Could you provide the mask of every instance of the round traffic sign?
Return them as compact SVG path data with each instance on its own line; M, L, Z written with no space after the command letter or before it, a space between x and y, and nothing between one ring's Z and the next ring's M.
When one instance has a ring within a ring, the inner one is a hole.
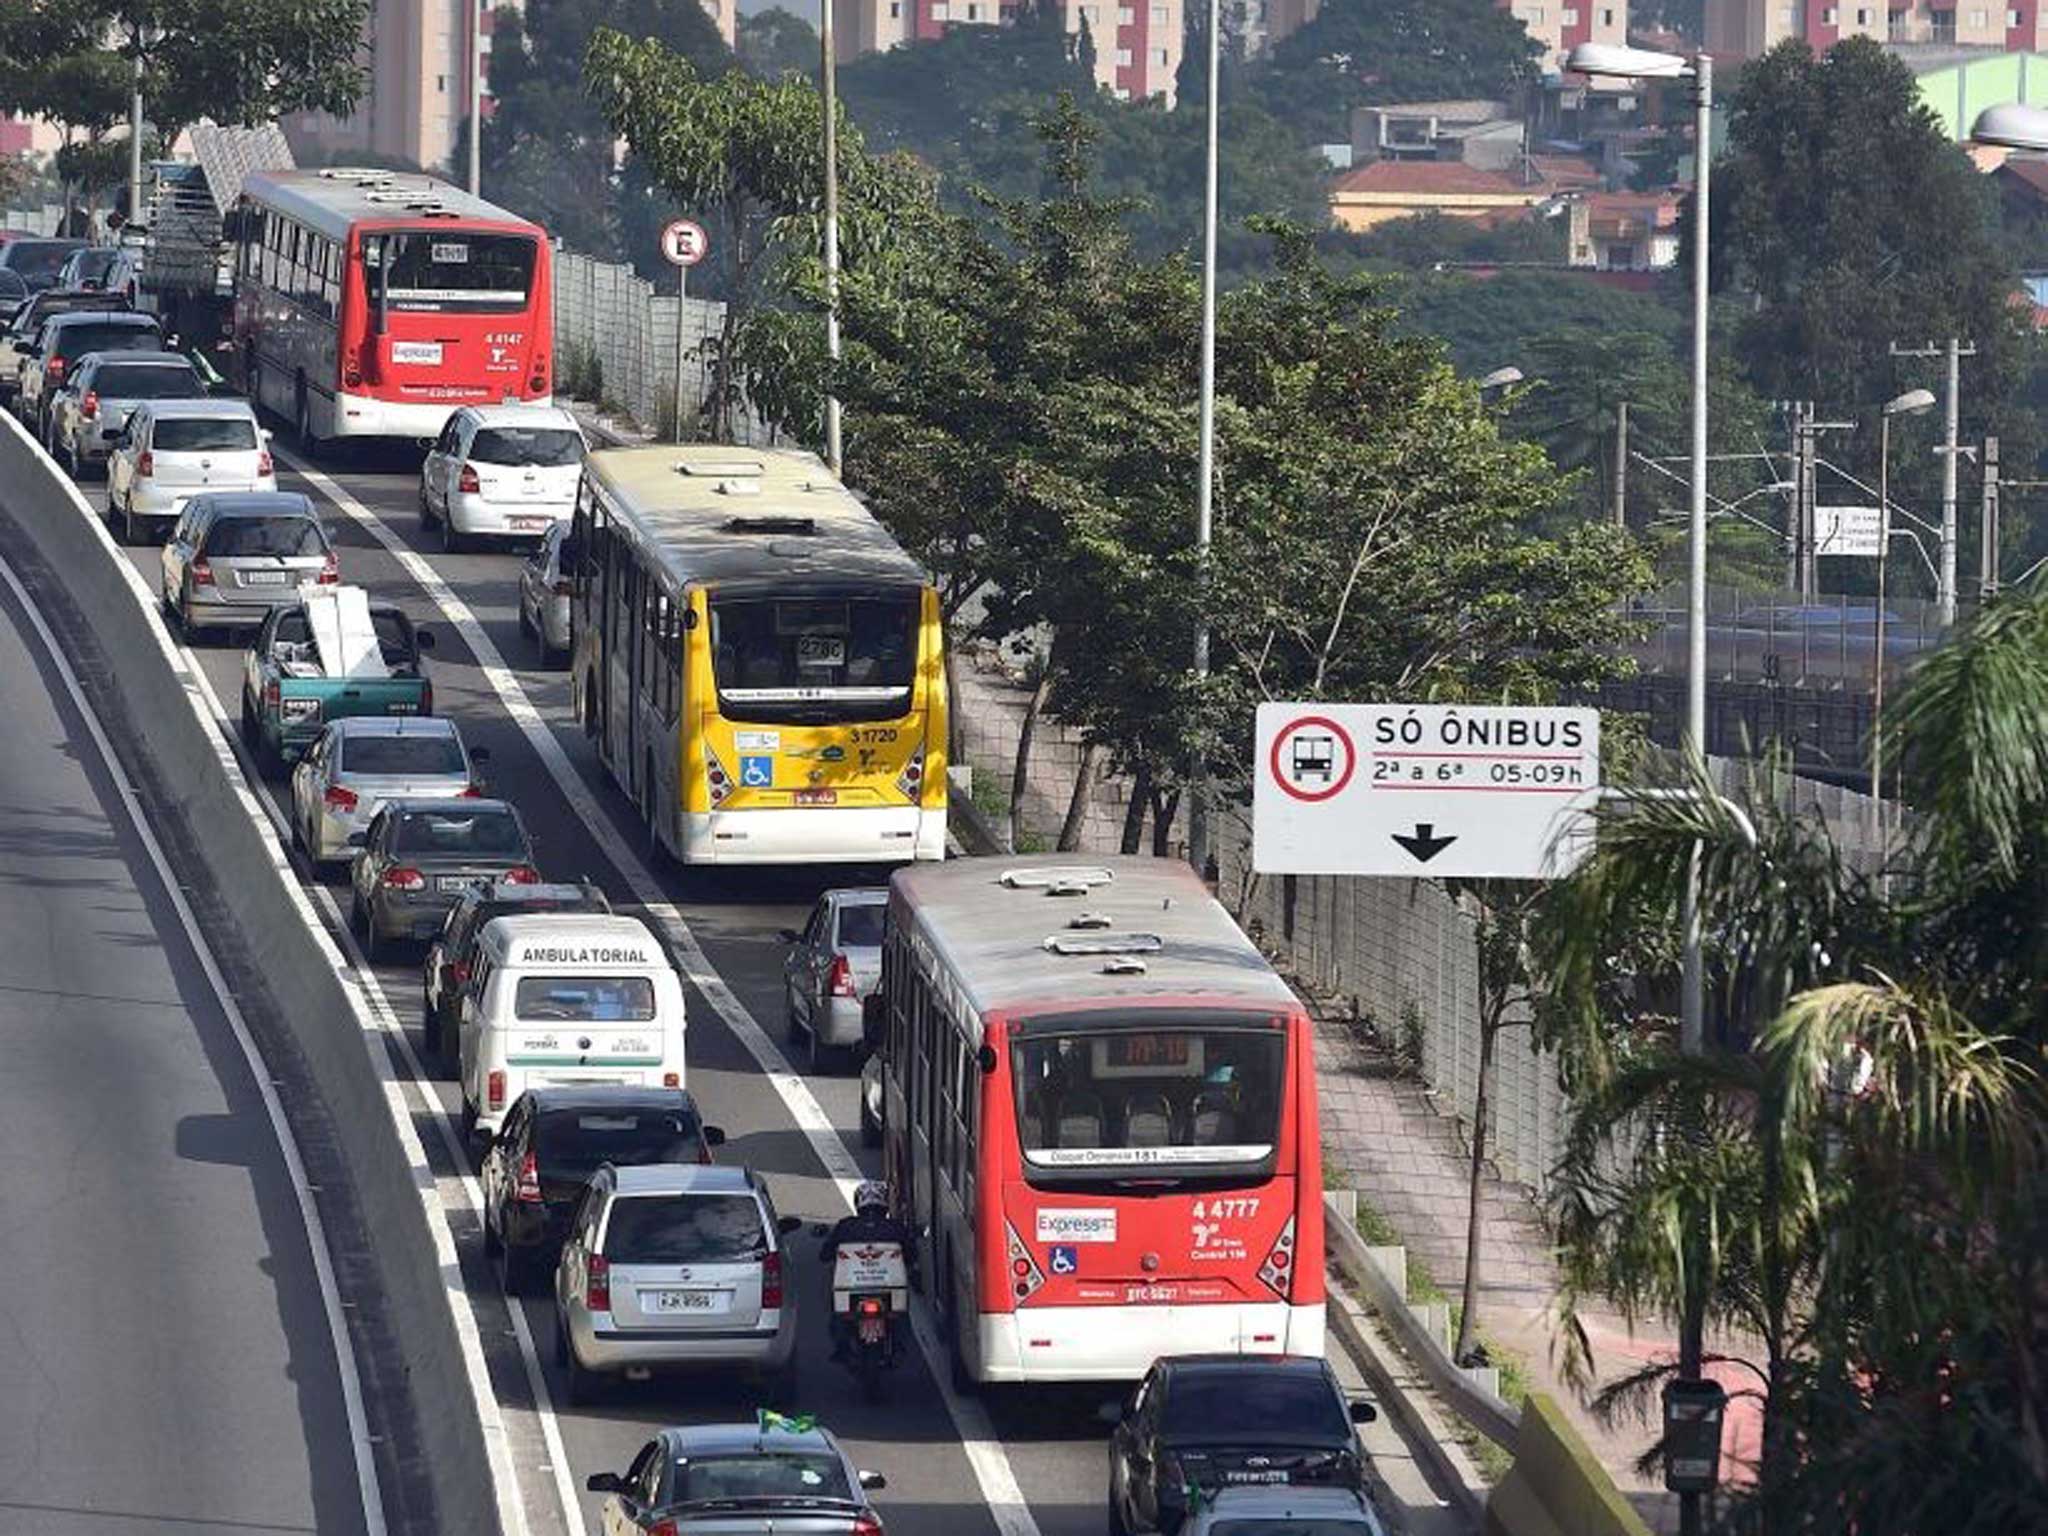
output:
M691 220L677 218L663 227L660 240L663 257L672 265L688 268L700 262L708 251L708 237L703 227Z
M1294 799L1312 803L1329 800L1347 787L1357 765L1357 751L1346 729L1329 717L1310 715L1291 721L1274 736L1268 765L1276 785Z

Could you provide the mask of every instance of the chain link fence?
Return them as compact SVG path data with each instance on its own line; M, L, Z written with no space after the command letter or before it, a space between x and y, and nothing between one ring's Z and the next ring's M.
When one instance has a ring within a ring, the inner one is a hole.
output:
M1808 601L1794 593L1709 585L1707 609L1707 656L1709 676L1718 680L1868 691L1874 674L1877 640L1877 603L1872 595L1821 594ZM1645 623L1649 632L1631 648L1646 673L1683 673L1687 665L1688 608L1682 587L1646 597L1630 607L1629 617ZM1888 674L1894 675L1946 637L1937 603L1892 594L1885 599L1883 646Z

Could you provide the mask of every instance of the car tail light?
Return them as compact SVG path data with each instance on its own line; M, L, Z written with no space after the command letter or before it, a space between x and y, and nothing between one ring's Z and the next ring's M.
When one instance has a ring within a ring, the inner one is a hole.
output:
M1045 1277L1028 1249L1011 1224L1006 1219L1005 1224L1010 1283L1014 1297L1020 1301L1028 1298L1045 1284Z
M467 961L457 961L450 966L450 974L455 984L458 988L466 986L470 978L471 968Z
M506 1091L506 1074L501 1068L487 1073L486 1092L488 1106L494 1110L501 1109L505 1103Z
M783 1304L783 1283L782 1260L779 1253L771 1252L763 1258L762 1285L762 1307L767 1308L780 1308Z
M411 890L424 889L426 879L420 870L407 866L395 866L386 871L382 879L382 884L392 889Z
M62 379L67 369L67 361L62 355L54 355L48 361L46 368L46 377L48 382L53 383Z
M318 579L319 584L337 584L340 579L340 567L337 553L330 551L325 557Z
M87 390L82 398L80 406L80 414L83 419L92 420L97 418L99 405L99 398L95 390Z
M264 690L264 707L267 711L274 712L278 710L280 702L281 692L280 684L275 680L265 683Z
M458 798L476 798L481 796L482 792L480 786L473 782L466 785L456 793Z
M863 1512L855 1517L849 1536L884 1536L884 1529L878 1517L871 1512Z
M669 1519L663 1519L647 1529L647 1536L680 1536L679 1528L676 1521Z
M208 563L205 559L194 560L189 569L192 582L195 586L213 586L217 583Z
M682 1085L681 1074L676 1072L665 1072L663 1076L663 1087L669 1089L680 1089Z
M1296 1230L1295 1218L1290 1214L1258 1272L1258 1278L1284 1300L1291 1296L1293 1281L1295 1236Z
M609 1261L603 1255L593 1255L589 1258L585 1286L585 1306L593 1311L609 1311L611 1307L609 1276Z
M514 1196L515 1200L525 1203L539 1203L542 1198L536 1155L530 1150L525 1156L520 1167Z
M507 883L521 885L532 885L541 883L541 877L538 871L529 865L520 865L507 870L503 877Z
M840 998L856 998L857 994L849 961L844 954L835 955L829 974L828 985L830 995Z
M153 474L153 452L145 449L139 456L136 463L135 473L138 478L150 478Z
M265 448L259 450L258 467L258 475L263 476L274 475L274 462L271 452Z
M464 462L460 468L457 488L459 493L472 494L480 493L480 481L474 465Z
M433 715L434 695L431 681L422 681L420 715L429 716Z
M900 792L907 798L914 801L918 799L921 791L924 770L925 752L924 744L920 742L913 752L910 759L897 777L896 784Z
M359 796L352 790L342 786L330 786L322 798L327 809L342 813L354 813L359 803Z

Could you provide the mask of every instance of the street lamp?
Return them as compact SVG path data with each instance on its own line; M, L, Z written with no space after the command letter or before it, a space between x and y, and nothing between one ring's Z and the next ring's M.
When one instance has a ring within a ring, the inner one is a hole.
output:
M1203 242L1195 550L1199 567L1205 572L1212 538L1218 194L1218 144L1221 0L1208 0L1206 20L1206 87ZM1193 763L1188 792L1188 860L1205 878L1209 854L1209 779L1205 763ZM1210 637L1205 598L1198 606L1193 647L1193 673L1199 687L1210 672Z
M1970 137L1974 143L2017 150L2048 150L2048 110L2021 103L2006 103L1991 107L1980 113L1973 124Z
M1483 398L1490 398L1524 381L1524 375L1520 369L1510 365L1495 369L1478 380L1477 386Z
M1893 416L1923 413L1935 404L1935 396L1926 388L1917 388L1894 397L1882 407L1880 426L1879 525L1873 653L1872 795L1879 800L1880 854L1884 852L1882 793L1883 744L1882 725L1885 668L1884 646L1886 587L1891 520L1888 488L1890 427Z

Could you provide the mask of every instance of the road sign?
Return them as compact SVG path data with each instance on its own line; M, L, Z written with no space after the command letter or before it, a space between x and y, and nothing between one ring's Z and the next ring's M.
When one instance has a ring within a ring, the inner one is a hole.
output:
M1815 553L1822 556L1850 556L1873 557L1879 554L1883 534L1879 507L1854 506L1815 506Z
M1569 872L1592 847L1590 812L1600 797L1599 716L1590 708L1281 704L1258 706L1254 800L1254 867L1264 873L1553 878Z
M708 250L708 236L701 225L687 219L676 219L665 225L660 238L662 255L670 264L684 268L692 267L702 260Z

